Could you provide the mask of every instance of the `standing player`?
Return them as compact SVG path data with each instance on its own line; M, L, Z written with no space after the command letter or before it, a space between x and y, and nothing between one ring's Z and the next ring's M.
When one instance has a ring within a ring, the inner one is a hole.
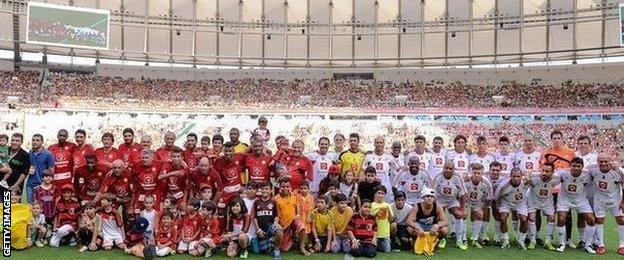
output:
M408 160L409 159L405 157L401 151L402 146L400 141L394 141L391 146L391 150L390 154L394 159L396 167L398 167L398 171L404 171L408 169L407 166ZM424 169L427 170L429 169Z
M197 142L198 138L195 133L189 133L186 137L185 149L183 153L183 159L187 166L190 172L196 170L200 159L204 156L204 152L201 148L197 147Z
M333 138L334 144L333 152L337 153L338 154L342 153L344 151L344 147L345 137L343 134L337 133L339 134L335 134Z
M59 188L65 184L72 184L73 161L73 153L76 147L75 144L67 141L68 137L68 131L64 129L59 130L57 135L58 143L49 146L48 149L52 154L54 158L55 165L54 170L54 185Z
M141 163L133 166L131 169L132 174L131 177L133 181L133 195L132 204L134 209L137 214L144 208L143 203L146 197L150 195L154 197L156 202L156 207L159 208L160 203L162 200L161 194L157 185L157 179L162 167L154 162L154 158L155 154L153 150L143 150L142 153Z
M535 150L534 142L533 138L526 133L523 140L523 149L519 151L515 154L515 165L521 169L526 176L531 174L540 172L540 160L541 156L540 152Z
M234 149L234 153L243 153L247 152L249 146L245 143L244 143L239 140L240 136L240 130L236 128L231 128L229 134L230 141L233 145Z
M397 190L405 193L406 197L406 203L410 205L414 205L418 203L422 202L422 191L427 188L432 186L432 181L426 171L421 171L420 167L420 163L418 157L414 156L409 159L408 163L409 171L404 171L398 175L393 186L397 188Z
M500 241L501 237L500 224L500 216L498 211L498 207L495 200L492 200L491 205L484 208L483 217L483 224L481 227L481 232L480 243L483 244L489 244L489 239L487 235L488 224L490 219L490 211L495 221L494 226L494 241L496 245L501 245ZM495 192L498 188L504 179L500 177L501 172L501 168L500 163L495 161L489 164L490 172L485 176L492 186L492 190Z
M244 171L245 163L245 154L234 154L234 144L231 142L226 142L223 147L224 155L214 160L214 168L221 178L222 184L222 195L217 205L221 213L224 213L227 205L237 197L242 190L243 184L240 173Z
M93 154L88 154L84 156L86 161L86 165L79 167L75 173L74 186L78 188L76 194L82 206L88 203L94 199L100 189L100 183L102 182L108 171L108 167L102 164L98 164L97 157Z
M421 170L425 170L429 169L429 165L431 161L431 154L426 151L426 145L427 145L425 136L419 135L414 138L414 142L415 146L414 150L407 153L406 158L407 159L408 159L415 156L419 158L420 166ZM407 160L405 163L408 164Z
M528 214L529 245L526 247L531 250L535 249L537 243L538 231L536 223L537 215L542 213L546 215L547 219L546 236L544 247L553 252L555 249L551 242L555 224L555 207L553 201L553 196L552 191L559 183L561 179L557 174L554 174L554 165L551 163L546 163L541 166L541 173L531 173L527 181L530 186L527 200Z
M472 239L471 245L477 248L483 248L479 242L479 236L482 229L481 226L488 223L483 223L483 215L484 209L490 205L493 197L493 192L492 187L488 180L483 177L483 167L480 163L470 164L472 173L470 179L465 182L465 186L467 194L466 210L470 209L470 216L472 224L472 229L473 231L471 241ZM464 225L463 235L467 233L466 226Z
M463 250L467 250L468 247L465 241L464 227L465 223L464 218L464 204L466 200L466 190L463 179L454 170L455 165L453 161L446 161L442 174L437 175L433 183L435 194L437 194L437 201L444 209L449 211L449 213L453 215L454 221L452 229L456 235L456 243L459 249Z
M75 140L77 145L73 153L73 169L74 171L80 167L84 166L86 164L85 157L86 154L93 154L95 150L92 145L85 143L86 135L86 131L82 129L78 129L75 133Z
M594 168L598 168L598 155L592 151L591 144L591 140L588 136L585 135L578 137L576 145L577 150L575 153L576 156L583 159L585 168L587 169ZM586 191L588 199L590 206L594 207L594 192L596 188L591 181L586 187ZM583 221L577 221L577 226L580 234L585 228L587 224ZM581 216L577 214L577 220L582 220ZM576 247L581 249L582 245Z
M595 227L595 222L594 213L588 201L586 194L586 186L591 180L591 175L583 169L583 159L576 157L571 160L570 169L560 170L556 173L561 177L561 189L558 198L556 207L557 211L557 232L559 236L560 243L556 250L560 252L564 252L566 245L566 219L573 209L577 210L587 224L584 234L579 234L579 240L584 242L594 238ZM596 254L590 243L583 243L585 251L591 254Z
M514 166L515 154L510 151L510 142L508 137L503 136L498 139L498 146L499 150L494 154L495 161L499 162L501 166L501 174L503 178L508 178L510 175L510 171Z
M251 154L247 154L245 162L246 163L247 175L250 182L254 181L258 183L269 182L271 176L271 172L270 168L274 165L273 164L272 158L264 153L264 142L259 139L255 139L251 144Z
M509 241L508 228L507 222L510 215L515 212L519 216L520 222L519 230L514 230L517 232L516 239L521 249L525 249L526 247L524 241L526 237L527 228L527 218L528 212L526 202L526 194L529 187L522 177L522 172L519 168L515 167L511 169L509 178L505 178L497 189L494 198L496 202L500 216L500 228L502 235L502 243L501 248L506 248L510 245Z
M364 163L364 167L366 168L371 166L375 168L376 172L376 177L380 180L381 184L385 187L387 191L392 191L392 183L390 180L390 176L394 176L394 172L396 171L396 167L394 164L394 158L390 155L384 152L385 145L385 141L383 137L377 136L374 140L374 149L373 153L366 155ZM394 201L394 197L391 192L386 192L385 195L386 201L390 202Z
M604 244L604 225L606 214L608 211L614 216L618 226L619 242L618 253L624 256L624 215L623 211L624 203L621 192L623 188L624 176L621 168L614 167L608 156L602 155L598 157L598 169L591 167L590 172L594 185L596 189L594 195L594 211L596 219L596 253L601 254L607 253ZM591 240L586 240L586 242L589 246Z
M181 149L176 146L174 146L174 143L176 136L174 133L169 131L169 132L165 133L164 140L165 145L161 147L156 150L155 161L159 163L166 163L171 162L171 151L175 148Z
M362 166L366 156L364 152L362 152L359 146L360 140L360 136L356 133L351 133L349 137L349 150L340 153L338 161L341 166L341 170L342 176L349 170L355 173L357 179L364 180L363 168Z
M128 167L134 164L140 163L141 159L141 151L143 150L142 146L134 141L134 133L133 129L129 128L125 128L122 133L123 135L124 143L120 144L118 150L119 156L125 163L127 168Z
M329 152L330 140L326 137L321 137L318 142L318 150L307 155L307 157L313 165L313 177L309 187L314 194L318 194L320 181L328 175L330 166L337 162L338 158L337 154L333 152Z
M489 173L489 165L494 161L494 157L487 152L487 141L485 137L483 136L478 136L476 140L476 143L477 151L469 156L469 161L471 165L477 163L483 166L483 172L487 173L488 171Z
M432 180L439 173L443 171L444 165L446 160L446 156L447 150L443 149L443 140L441 136L436 136L433 140L433 147L431 152L431 161L429 164L428 174L429 173Z
M118 150L112 146L114 142L114 138L112 134L107 132L102 135L101 139L103 146L95 150L95 154L99 163L104 165L108 167L112 167L112 162L120 158Z
M463 179L467 179L469 160L469 155L466 150L467 138L462 135L457 135L454 139L454 150L448 151L446 154L446 160L454 163L454 168L455 172L459 174Z
M113 161L111 169L102 182L99 190L96 196L89 204L92 206L98 205L99 201L107 194L113 194L115 198L114 208L118 208L121 204L124 208L123 209L124 215L127 215L127 212L132 212L131 206L131 202L132 195L131 190L132 182L124 162L120 159Z
M187 183L189 174L189 169L183 163L182 156L183 152L179 147L173 147L171 150L171 161L163 164L162 169L157 178L160 186L160 193L162 194L162 198L169 198L173 197L177 201L183 206L185 205L188 197Z
M303 141L299 139L295 139L292 143L292 150L290 158L287 164L287 168L290 174L291 186L293 190L298 190L301 183L305 180L309 181L312 180L313 174L313 168L312 164L308 158L303 155L304 145Z

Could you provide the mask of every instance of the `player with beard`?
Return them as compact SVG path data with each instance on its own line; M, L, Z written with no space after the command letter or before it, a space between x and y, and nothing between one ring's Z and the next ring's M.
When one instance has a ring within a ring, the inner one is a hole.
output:
M247 170L247 174L249 181L254 181L258 183L266 182L270 182L271 173L271 169L273 166L273 162L270 156L265 155L264 150L264 142L260 139L254 139L252 143L251 154L246 154L245 167Z
M74 186L77 187L76 194L81 204L84 205L90 201L94 199L100 189L100 185L108 172L108 167L102 164L98 164L97 157L93 154L87 154L83 157L85 157L86 164L80 167L75 171Z
M431 155L431 162L429 163L429 167L428 171L432 180L439 173L443 171L444 166L446 159L447 150L442 148L443 146L443 140L441 136L436 136L433 140L432 150L430 151Z
M59 130L57 135L58 141L57 143L49 146L48 149L52 154L54 158L55 165L54 170L54 184L57 188L67 183L72 184L73 160L73 153L76 147L75 144L67 141L68 137L68 131L64 129Z
M185 149L183 153L183 159L186 165L190 171L194 171L197 167L199 160L203 155L203 152L201 148L197 147L197 135L194 133L189 133L186 138L187 138L185 145Z
M120 158L118 150L112 146L114 142L114 138L112 134L107 132L102 135L101 140L104 147L97 148L94 152L97 158L98 163L105 165L108 167L112 167L112 162Z
M144 207L143 203L146 197L150 195L155 198L155 207L158 211L163 196L158 188L158 177L162 170L161 165L155 162L154 159L155 154L153 150L142 150L141 163L133 166L131 169L131 175L133 182L133 195L132 204L137 215Z
M75 140L77 145L73 153L73 169L75 170L85 165L86 165L85 156L87 154L93 154L94 150L93 146L85 142L86 136L86 131L82 129L78 129L75 133Z
M311 162L313 166L313 175L312 180L310 184L310 189L314 194L318 194L319 190L319 185L322 180L328 176L330 166L336 163L338 159L338 154L329 151L330 142L329 138L325 137L321 137L318 142L318 150L311 153L306 156Z
M120 159L124 161L127 168L134 164L140 163L141 159L141 152L144 148L139 144L134 141L134 131L130 128L125 128L122 133L124 142L119 146L118 150Z
M107 194L112 194L115 196L115 200L113 204L113 208L117 208L120 206L124 207L123 213L132 212L132 179L129 172L126 168L124 161L119 159L114 161L113 161L111 169L107 175L103 179L98 192L94 199L88 203L92 206L98 205L99 201Z
M190 180L188 187L190 189L189 193L192 198L197 198L201 197L201 187L209 186L213 191L216 191L212 200L217 202L221 196L222 192L221 191L223 187L221 178L212 166L209 158L204 157L199 160L199 164L196 170L192 171L190 174Z
M225 212L226 206L230 204L239 194L242 190L243 184L240 173L245 170L245 154L234 154L234 144L230 142L226 142L223 147L224 155L215 160L213 166L215 170L221 178L222 184L222 195L218 202L217 206L221 212Z

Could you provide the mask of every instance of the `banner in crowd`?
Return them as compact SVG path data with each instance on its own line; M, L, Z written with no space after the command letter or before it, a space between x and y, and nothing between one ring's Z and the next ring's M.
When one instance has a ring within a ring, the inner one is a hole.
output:
M109 35L110 11L104 10L51 4L34 2L28 2L26 43L28 43L66 47L96 49L104 50L108 49Z

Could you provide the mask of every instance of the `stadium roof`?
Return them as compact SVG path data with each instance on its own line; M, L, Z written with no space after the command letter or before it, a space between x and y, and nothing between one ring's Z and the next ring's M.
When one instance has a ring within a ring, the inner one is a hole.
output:
M618 6L623 0L532 0L514 1L490 0L238 0L47 0L52 3L111 10L110 50L102 51L25 44L26 9L23 1L1 1L0 6L0 49L13 50L13 14L18 16L20 51L153 62L169 62L204 65L260 66L279 67L406 67L468 65L564 60L622 55Z

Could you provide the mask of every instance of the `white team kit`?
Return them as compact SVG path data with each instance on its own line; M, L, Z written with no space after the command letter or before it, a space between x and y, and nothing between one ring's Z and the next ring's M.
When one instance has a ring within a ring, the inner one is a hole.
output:
M475 210L479 210L486 206L490 206L485 203L492 200L493 196L492 186L487 178L482 177L480 181L476 184L471 178L465 182L465 188L467 192L467 198L466 207Z
M397 169L395 162L395 158L389 154L385 153L378 155L374 153L366 155L364 162L364 168L370 166L374 167L376 170L376 175L379 179L382 185L386 187L387 190L386 195L386 201L390 202L394 201L394 197L392 191L392 182L390 177L394 175Z
M338 160L338 154L329 151L325 154L321 154L317 151L311 153L306 156L313 164L313 178L310 184L310 190L313 192L318 192L319 188L320 181L325 178L328 174L329 169L332 164Z
M540 163L541 153L534 151L530 153L526 153L526 152L521 150L515 153L514 159L515 165L521 169L523 173L527 174L534 173L540 173Z
M411 157L417 157L419 160L420 164L419 166L421 170L428 170L431 162L432 155L426 151L420 154L415 151L410 151L405 157L405 164L408 164Z
M530 185L527 202L528 212L531 213L535 212L538 210L542 211L545 215L554 216L555 212L555 209L552 190L560 183L560 177L556 173L552 175L550 179L546 180L542 180L541 174L537 173L529 175L530 181Z
M526 195L529 187L526 183L522 181L518 186L514 187L511 182L511 178L505 178L500 184L497 189L495 193L495 199L499 208L499 212L504 213L510 213L514 211L521 215L528 215L528 211L526 201Z
M438 174L442 172L444 165L446 161L446 155L447 151L443 149L442 149L438 152L436 152L432 150L430 151L431 157L431 158L428 171L432 180Z
M577 209L579 213L591 213L593 212L586 195L586 187L591 180L591 177L588 171L583 170L581 174L576 177L571 174L570 170L560 170L555 173L560 176L561 182L561 189L558 198L556 208L557 211L569 211L573 209Z
M622 200L622 195L621 191L623 186L624 177L620 172L612 169L604 174L599 168L591 168L589 171L593 184L594 189L594 203L593 207L596 218L604 218L608 212L617 217L622 216L623 214L620 204Z
M399 191L405 192L406 196L406 203L413 205L419 203L423 201L422 197L421 199L422 191L426 188L432 188L432 182L427 171L419 171L419 173L415 175L411 174L409 170L408 171L404 171L397 175L394 185Z
M442 174L438 174L433 182L434 189L436 193L437 199L436 199L439 204L447 208L451 208L460 206L459 198L466 194L465 184L462 178L458 175L454 174L448 179Z
M515 159L515 154L511 152L504 154L502 152L498 151L494 154L494 157L495 161L499 162L501 166L501 177L506 178L510 176L511 169L514 167Z
M453 161L455 168L455 172L459 174L463 177L467 176L470 161L469 160L469 156L468 152L465 151L461 153L456 152L455 150L451 150L446 153L446 160L448 160Z
M489 168L491 163L495 160L493 156L489 154L485 154L484 156L480 156L476 153L474 153L469 156L469 164L471 165L477 163L482 165L484 169L482 170L485 172L489 172Z

